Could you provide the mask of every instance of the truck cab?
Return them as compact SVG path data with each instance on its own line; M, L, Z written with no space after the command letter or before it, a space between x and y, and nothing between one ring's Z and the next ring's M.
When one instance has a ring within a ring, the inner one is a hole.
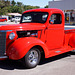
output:
M39 23L43 24L42 27L44 24L46 29L44 30L45 34L44 35L45 37L41 36L40 39L45 42L48 47L48 49L50 49L59 48L63 46L64 38L64 16L62 15L64 15L62 11L58 9L53 9L47 10L49 9L41 9L43 10L38 9L36 13L36 10L34 13L34 11L26 13L23 14L21 21L21 23L34 23L38 24ZM42 33L43 34L42 31L41 33L38 34L40 35ZM51 44L49 43L52 42ZM41 38L43 37L43 39Z
M71 51L75 49L75 30L64 30L64 14L62 10L53 8L49 9L51 8L47 8L43 9L36 9L28 10L24 12L23 13L21 19L20 24L9 25L1 26L0 27L0 42L1 40L0 45L0 59L3 59L8 58L14 60L21 60L26 67L28 68L32 68L38 65L41 59L41 55L44 55L46 59L47 58L57 55L70 51Z

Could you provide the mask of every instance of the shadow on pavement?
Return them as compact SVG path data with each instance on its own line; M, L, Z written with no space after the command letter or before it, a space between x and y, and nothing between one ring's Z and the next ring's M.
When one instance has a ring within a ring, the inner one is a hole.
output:
M3 69L9 70L20 69L26 69L21 62L12 60L7 59L7 60L0 61L0 68Z
M27 70L25 67L24 65L23 67L23 64L21 62L12 60L2 60L4 61L0 61L0 67L1 69L10 70L18 69L22 70L24 70L22 69ZM70 52L63 54L53 57L46 59L42 59L39 65L41 66L41 65L49 63L63 58L66 57L70 56L71 55L75 55L75 53L73 52Z
M68 57L72 55L75 55L75 52L68 52L66 53L52 57L46 59L42 59L39 65L41 65L55 61L63 58Z

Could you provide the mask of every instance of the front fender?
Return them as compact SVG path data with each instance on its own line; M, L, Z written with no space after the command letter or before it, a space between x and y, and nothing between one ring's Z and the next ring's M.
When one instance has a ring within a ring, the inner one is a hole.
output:
M40 39L33 37L26 37L24 38L20 38L14 41L10 46L7 51L7 55L8 55L10 59L17 60L23 58L30 49L35 46L38 45L42 47L44 51L46 57L47 55L48 57L49 53L48 48L47 47L44 42L43 43Z

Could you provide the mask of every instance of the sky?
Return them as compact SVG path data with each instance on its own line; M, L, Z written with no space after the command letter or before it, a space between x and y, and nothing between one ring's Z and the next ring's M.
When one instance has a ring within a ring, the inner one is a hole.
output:
M14 0L17 2L21 2L25 5L29 5L36 6L44 7L44 6L48 5L48 2L53 0Z

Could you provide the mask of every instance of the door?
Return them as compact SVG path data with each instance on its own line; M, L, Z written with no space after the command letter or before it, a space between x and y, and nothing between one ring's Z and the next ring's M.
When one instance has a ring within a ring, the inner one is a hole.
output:
M63 19L61 14L59 13L60 14L56 13L51 15L49 23L48 28L46 31L46 39L47 39L46 43L49 49L53 49L60 48L63 46L64 38L64 26L62 20Z

